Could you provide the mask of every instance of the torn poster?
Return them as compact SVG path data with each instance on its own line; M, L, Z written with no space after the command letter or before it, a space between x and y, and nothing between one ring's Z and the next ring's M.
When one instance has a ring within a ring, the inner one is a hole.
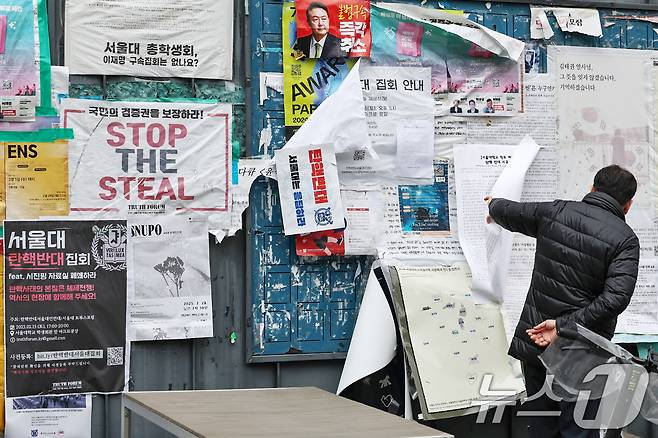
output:
M62 125L73 129L76 137L69 145L69 178L71 190L71 212L77 215L124 212L130 215L159 214L174 214L181 211L202 213L208 217L210 232L229 228L231 200L229 191L232 156L232 105L205 103L118 102L64 99L62 114Z
M277 93L283 94L284 85L284 80L283 73L269 72L259 72L259 104L262 105L264 104L265 100L269 99L270 94L267 90L272 90Z
M575 32L596 37L602 37L602 28L600 18L599 11L595 9L571 8L531 7L531 20L530 27L532 39L549 39L553 37L554 33L548 19L547 12L552 12L560 29L564 32Z
M383 184L431 184L432 174L431 161L434 149L433 120L433 102L430 92L430 69L415 67L388 67L372 66L361 61L359 71L365 104L368 135L375 154L369 154L364 143L358 150L337 153L340 182L343 187L355 189L364 188L376 188ZM397 159L400 154L404 156L403 160ZM410 153L416 158L412 163Z
M496 399L482 394L482 389L487 390L504 388L506 393L498 399L519 397L525 389L518 362L507 355L507 347L502 314L499 306L487 304L476 304L471 294L469 269L465 262L435 267L410 267L396 266L391 275L394 287L391 292L404 348L418 392L424 421L439 418L442 412L494 403Z
M520 59L523 49L523 43L493 31L481 29L477 24L455 15L416 6L387 4L383 5L372 5L373 46L371 56L374 65L397 65L431 67L432 93L435 99L435 110L437 115L474 116L511 116L523 111L522 84L524 66ZM451 23L461 23L444 25L438 22L444 20Z
M364 102L360 78L359 67L361 60L357 62L347 76L340 84L339 88L324 100L324 104L315 108L311 115L288 141L283 148L305 146L309 144L333 144L336 155L348 151L364 150L368 151L372 150L368 134L368 125L366 119ZM283 95L287 95L287 90Z
M251 187L254 181L261 175L265 177L270 178L274 176L274 167L270 166L271 162L271 158L267 156L258 158L239 159L238 164L238 184L232 186L231 194L232 198L231 217L231 224L228 230L228 236L233 236L238 230L242 229L242 214L249 206L249 199Z
M398 416L405 415L406 419L411 419L411 403L404 354L394 321L394 311L386 278L388 277L388 267L376 261L369 276L365 294L360 307L355 329L341 377L337 393L341 396Z
M200 215L179 214L159 216L139 216L129 222L129 262L132 267L128 285L129 307L128 336L132 341L200 338L213 336L212 313L212 302L209 259L209 245L206 219Z
M500 175L510 163L514 163L511 181L519 184L518 191L522 188L526 172L538 150L533 142L526 144L522 142L520 146L466 145L454 147L454 155L458 228L459 241L473 276L473 297L477 302L502 303L504 290L493 288L487 255L486 225L487 207L483 199L489 195ZM528 148L518 155L524 159L512 160L518 148ZM499 279L504 278L504 273L495 277ZM508 193L514 194L506 187Z
M37 219L42 216L67 216L69 211L68 168L68 141L74 137L71 129L48 129L32 132L10 132L0 133L0 140L4 153L4 173L6 185L6 219Z
M338 185L338 177L335 154L332 145L310 145L292 148L286 147L275 152L275 158L284 231L286 235L302 234L317 231L339 229L345 228L345 222L343 206Z
M369 57L371 44L370 25L370 0L326 0L320 3L314 0L296 0L296 8L297 40L294 48L303 58L308 59L350 57Z
M6 399L6 420L5 435L9 437L36 437L55 436L65 438L91 438L92 406L92 396L83 394L74 394L58 396L35 396Z
M206 0L184 1L173 3L166 0L133 0L129 2L114 0L99 2L91 0L67 0L65 23L65 60L71 74L86 75L116 75L162 77L181 77L232 80L233 59L233 2L229 0Z
M89 221L85 220L32 221L4 221L5 286L6 394L9 398L32 395L84 393L91 392L120 392L126 387L129 353L126 349L127 237L126 220ZM40 336L34 325L24 321L43 321L43 330L53 334Z
M489 277L491 281L491 294L498 303L504 302L505 284L508 276L512 247L514 236L510 231L504 229L496 223L489 223L485 225L486 253ZM499 176L491 190L490 197L495 198L503 198L518 202L520 201L527 172L534 160L540 148L531 137L525 137L514 152L510 161Z
M314 256L318 257L338 255L377 255L376 247L380 231L379 225L383 212L383 200L381 192L372 191L341 190L341 197L345 212L346 227L342 229L315 232L296 236L296 255L301 256Z
M303 53L296 49L297 39L296 6L295 1L285 1L283 5L282 26L283 54L283 89L286 135L286 139L290 139L320 105L326 99L337 90L342 82L347 76L355 61L342 58L330 58L306 59Z
M375 269L380 266L379 262L375 262L370 272L354 329L350 345L337 390L338 395L355 382L383 368L394 358L396 350L396 324L388 302L375 273Z
M62 66L51 66L51 83L52 81L51 97L52 107L55 108L58 114L60 114L61 100L69 97L69 71L68 67Z

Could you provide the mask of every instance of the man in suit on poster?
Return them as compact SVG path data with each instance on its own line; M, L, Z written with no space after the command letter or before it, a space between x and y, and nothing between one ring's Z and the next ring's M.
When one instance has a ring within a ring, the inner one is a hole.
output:
M296 48L302 52L306 58L312 59L323 58L321 59L345 57L346 55L341 49L339 38L329 33L330 23L328 9L323 3L317 2L312 2L308 7L306 11L306 17L313 34L304 37L298 38Z

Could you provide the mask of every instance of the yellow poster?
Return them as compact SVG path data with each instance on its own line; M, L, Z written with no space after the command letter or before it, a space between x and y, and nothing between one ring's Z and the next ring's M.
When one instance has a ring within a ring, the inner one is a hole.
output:
M283 3L282 28L283 54L284 89L284 103L286 134L287 140L305 122L315 109L329 96L338 89L339 85L347 75L355 60L349 60L345 58L333 58L305 59L303 52L297 47L296 28L296 7L294 1L287 1Z
M68 175L68 144L69 130L44 130L33 133L12 133L21 135L16 135L12 138L3 138L5 195L5 211L6 219L34 219L44 216L65 216L69 214Z

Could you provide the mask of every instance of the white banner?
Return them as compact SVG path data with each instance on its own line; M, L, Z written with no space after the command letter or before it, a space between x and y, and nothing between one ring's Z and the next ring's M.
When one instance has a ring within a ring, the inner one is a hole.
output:
M602 37L602 29L599 12L595 9L567 8L557 8L531 7L531 39L549 39L553 37L554 33L548 19L547 12L552 12L556 19L558 25L563 32L575 32L597 37Z
M288 147L275 151L275 158L284 230L286 235L300 234L318 231L345 228L344 212L338 185L338 177L335 154L332 145L309 145L292 148Z
M213 336L211 286L210 282L209 245L205 218L201 216L175 215L137 218L129 223L130 247L129 255L132 259L128 290L129 302L129 336L132 341L198 338Z
M165 0L67 0L65 23L65 60L71 74L119 75L161 77L187 77L231 80L233 56L233 0L188 0L173 2Z
M6 419L5 436L10 438L47 437L74 438L91 438L92 395L73 394L61 396L39 396L15 398L8 398L5 405Z
M62 126L74 129L75 140L69 143L69 172L71 213L75 215L103 212L112 213L122 212L131 215L156 214L172 214L178 212L197 212L208 216L210 232L229 228L231 199L229 192L231 156L231 132L232 106L224 104L134 102L113 102L65 99L62 104Z

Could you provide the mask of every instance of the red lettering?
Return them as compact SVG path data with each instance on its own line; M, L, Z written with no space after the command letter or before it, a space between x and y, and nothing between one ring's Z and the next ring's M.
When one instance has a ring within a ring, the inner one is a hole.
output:
M136 177L127 177L121 176L117 178L118 183L119 182L123 182L123 193L124 197L126 200L130 200L131 182L135 181Z
M139 139L139 132L140 128L144 128L146 125L143 123L128 123L127 122L126 127L132 129L132 141L134 146L139 147L140 144Z
M317 204L323 204L328 202L328 195L325 189L321 191L318 191L314 192L314 197L316 205Z
M321 149L314 149L308 151L309 159L311 163L319 161L320 163L322 160L322 153Z
M138 198L141 200L155 200L153 195L146 194L152 190L153 190L153 186L147 183L152 182L156 179L153 177L143 177L138 179Z
M192 200L195 198L192 196L186 196L185 194L185 190L184 177L178 177L178 196L180 200Z
M155 197L155 200L161 200L164 196L168 196L170 200L176 200L176 195L174 190L170 183L168 178L163 178L162 182L161 182L159 187L158 192Z
M121 132L116 129L122 129L124 128L122 124L118 122L110 122L107 127L107 131L109 135L117 138L116 140L110 139L107 140L108 145L115 147L122 146L125 142L125 137L122 132Z
M147 141L148 145L154 148L158 148L162 146L165 142L166 138L166 133L165 129L163 125L158 123L150 124L147 129ZM158 133L157 136L159 138L156 142L154 133L157 129Z
M187 129L185 125L179 124L170 124L169 127L169 144L172 148L175 147L176 140L184 138L187 136Z
M105 194L101 192L99 195L100 198L104 200L111 200L115 198L117 194L116 189L110 185L116 182L114 178L107 176L100 179L99 183L99 187L106 192Z

